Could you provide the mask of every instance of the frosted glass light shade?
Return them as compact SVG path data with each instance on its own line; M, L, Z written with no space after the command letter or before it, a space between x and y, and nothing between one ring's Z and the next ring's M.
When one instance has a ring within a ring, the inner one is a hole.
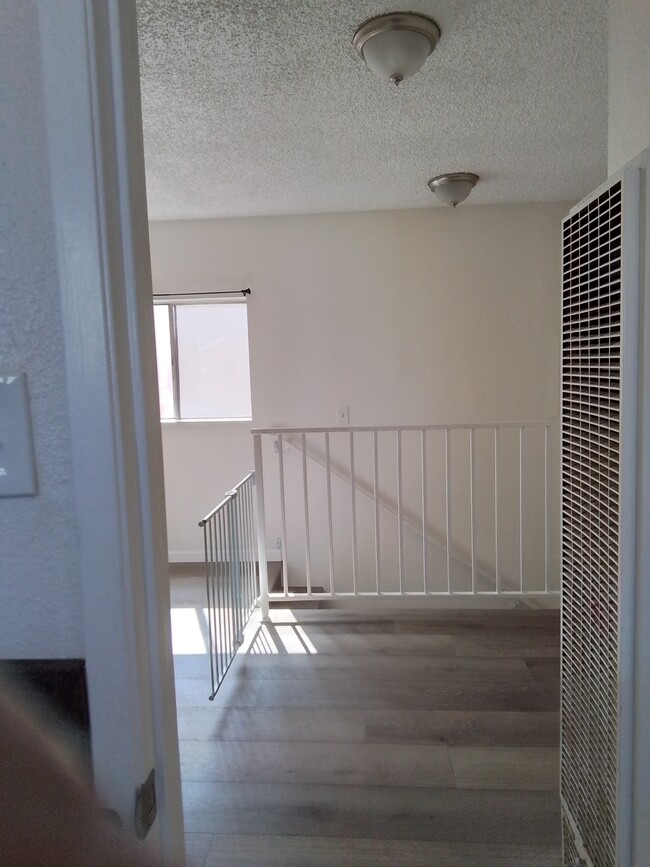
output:
M451 173L437 176L431 179L428 183L429 187L443 203L454 207L465 200L469 195L479 178L476 174L461 172L463 173Z
M363 57L369 69L382 78L389 80L405 80L418 72L425 62L430 52L430 44L427 38L421 34L404 30L397 30L382 33L368 40L363 49Z
M410 13L392 13L370 19L362 24L354 34L353 44L370 70L379 76L396 84L413 75L423 66L428 56L434 49L440 37L440 30L433 20L421 15Z

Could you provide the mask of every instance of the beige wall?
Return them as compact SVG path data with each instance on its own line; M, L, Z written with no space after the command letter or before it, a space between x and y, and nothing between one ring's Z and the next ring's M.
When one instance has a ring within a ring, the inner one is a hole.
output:
M559 303L560 223L568 204L473 207L297 217L153 223L150 228L155 292L178 292L251 286L254 295L248 300L254 425L334 425L337 405L349 405L352 425L412 424L552 420L559 414ZM252 457L244 425L176 424L163 427L170 552L201 551L196 519L250 469Z
M203 559L203 536L197 522L222 499L225 492L231 488L253 468L252 441L249 422L207 423L164 423L162 427L170 561L183 562Z
M609 113L608 132L609 154L608 165L610 174L614 173L650 145L650 1L646 0L609 0Z

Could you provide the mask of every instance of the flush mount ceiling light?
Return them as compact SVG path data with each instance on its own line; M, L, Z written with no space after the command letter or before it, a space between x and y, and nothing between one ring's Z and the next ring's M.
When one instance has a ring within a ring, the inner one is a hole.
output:
M444 203L455 207L467 198L479 179L478 175L466 172L457 172L438 175L428 181L428 186L433 193Z
M371 71L397 85L418 72L435 48L440 38L440 29L432 19L419 14L395 12L374 17L361 24L354 34L352 43Z

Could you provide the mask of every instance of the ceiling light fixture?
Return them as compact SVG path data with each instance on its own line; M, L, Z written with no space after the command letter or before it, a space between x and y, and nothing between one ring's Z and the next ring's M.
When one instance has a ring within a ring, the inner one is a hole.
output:
M389 80L396 86L419 71L435 48L440 38L440 30L435 21L423 15L412 13L399 13L395 12L370 18L359 26L354 34L352 43L370 70L379 76Z
M467 198L479 179L478 175L466 172L458 172L454 173L447 173L439 175L429 180L427 185L434 194L444 203L455 207Z

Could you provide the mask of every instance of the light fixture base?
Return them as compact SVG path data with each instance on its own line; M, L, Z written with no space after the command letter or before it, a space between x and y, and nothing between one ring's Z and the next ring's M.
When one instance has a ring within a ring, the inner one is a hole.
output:
M417 13L409 13L393 12L372 17L363 22L354 33L352 43L362 58L363 56L363 47L368 40L375 36L394 30L407 30L418 33L426 37L430 43L430 53L434 50L441 36L440 28L435 21L427 16Z

